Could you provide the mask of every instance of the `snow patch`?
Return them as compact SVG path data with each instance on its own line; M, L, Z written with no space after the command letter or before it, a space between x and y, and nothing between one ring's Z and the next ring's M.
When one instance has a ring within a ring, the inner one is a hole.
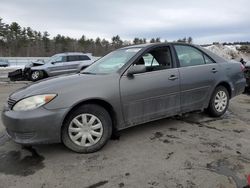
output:
M239 59L241 58L243 54L242 55L240 51L238 51L238 47L239 49L240 45L224 45L226 46L219 44L217 45L213 45L206 47L205 48L218 55L227 59Z

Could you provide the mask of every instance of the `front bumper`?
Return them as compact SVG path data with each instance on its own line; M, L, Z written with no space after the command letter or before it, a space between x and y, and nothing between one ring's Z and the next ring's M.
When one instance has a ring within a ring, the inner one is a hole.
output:
M8 109L8 107L4 107L4 109L2 113L2 117L3 123L6 128L8 135L16 142L20 144L30 145L31 144L53 143L57 143L61 142L61 130L62 122L64 118L67 111L66 109L48 110L43 107L41 107L35 110L29 111L22 111L18 112L14 111Z
M25 80L29 80L30 76L31 70L28 66L28 68L26 67L22 70L23 69L18 69L14 71L8 73L8 78L12 81L18 81Z

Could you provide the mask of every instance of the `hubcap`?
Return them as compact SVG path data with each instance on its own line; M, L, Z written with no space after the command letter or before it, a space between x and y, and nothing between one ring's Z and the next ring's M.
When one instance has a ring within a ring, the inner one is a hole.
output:
M39 71L34 71L31 76L32 76L32 79L37 79L39 76Z
M103 134L103 126L101 122L96 116L92 114L88 114L84 113L77 116L72 120L69 126L68 131L70 138L72 141L74 143L79 146L89 147L97 143L101 138Z
M216 94L214 104L215 105L215 109L219 112L220 112L224 111L227 105L227 96L225 92L224 91L220 91Z

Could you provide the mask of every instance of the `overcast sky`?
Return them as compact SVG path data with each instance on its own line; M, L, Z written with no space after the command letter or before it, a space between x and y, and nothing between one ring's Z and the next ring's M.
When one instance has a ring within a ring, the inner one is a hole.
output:
M39 31L48 31L53 38L57 33L76 38L80 38L83 34L89 38L104 37L108 39L117 34L123 39L131 40L135 37L144 37L148 39L155 37L159 37L163 40L174 40L188 36L192 36L195 43L201 44L208 43L215 41L250 41L250 0L0 0L0 15L5 23L18 22L21 26L30 27Z

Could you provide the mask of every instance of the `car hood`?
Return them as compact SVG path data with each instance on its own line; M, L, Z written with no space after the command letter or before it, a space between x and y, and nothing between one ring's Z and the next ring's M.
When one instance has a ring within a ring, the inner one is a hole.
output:
M35 95L44 94L57 94L69 92L79 89L79 87L85 88L88 87L94 87L96 83L105 82L106 79L102 77L107 77L110 75L101 75L81 74L75 74L73 75L63 76L46 79L42 81L29 85L18 90L11 94L10 97L11 98L15 100L19 100L23 98Z
M37 61L35 62L27 63L25 66L25 68L30 68L31 67L44 65L46 63L43 61Z

